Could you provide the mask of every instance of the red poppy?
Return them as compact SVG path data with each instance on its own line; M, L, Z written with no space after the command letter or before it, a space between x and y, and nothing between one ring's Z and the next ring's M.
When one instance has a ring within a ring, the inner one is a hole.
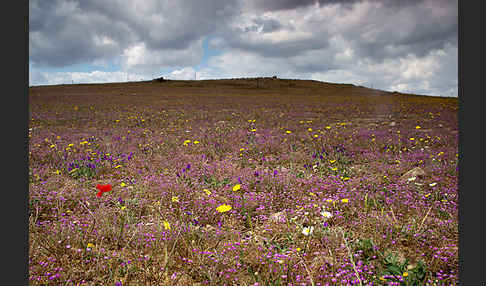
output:
M104 192L112 191L110 190L112 189L110 184L103 185L97 184L96 188L100 191L97 194L98 197L101 197Z

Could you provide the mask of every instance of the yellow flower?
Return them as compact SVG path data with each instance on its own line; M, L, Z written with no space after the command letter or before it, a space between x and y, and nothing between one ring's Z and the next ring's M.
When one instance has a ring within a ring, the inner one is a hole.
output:
M329 130L330 128L331 130L331 126L326 126L325 128Z
M203 190L207 195L211 195L211 191L210 191L207 189L203 189Z
M337 161L335 160L329 160L329 161L331 164Z
M343 203L347 203L350 201L347 199L342 199L341 202Z
M404 272L402 275L404 276L402 277L407 277L408 276L408 272Z
M55 148L56 147L53 143L52 145L51 143L50 148Z
M122 165L118 165L114 167L116 169L122 167Z
M86 144L89 142L87 141L83 141L78 144L82 145Z
M233 191L237 191L241 189L241 185L239 184L237 184L233 187Z
M179 202L179 197L177 196L173 196L171 199L172 202Z
M256 132L256 129L251 129L250 131L252 132Z
M126 206L122 206L121 209L122 211L126 209Z
M315 193L311 192L309 192L309 196L310 195L315 197L317 195Z
M332 199L328 199L327 198L326 202L330 203L334 201Z
M201 143L197 140L193 141L193 144L197 144Z
M293 132L289 130L286 131L287 134L291 134Z
M314 134L314 138L318 138L319 135L318 134Z
M412 141L416 139L412 137L408 139L410 139Z
M92 248L96 246L92 243L88 243L87 246L87 248Z
M70 147L75 146L73 145L75 144L71 143L67 145L69 146L67 147Z
M171 229L170 224L168 221L163 221L163 225L165 230L170 230Z
M57 169L55 173L58 175L62 173Z
M301 248L299 247L295 250L300 251L301 251Z
M125 187L126 185L123 181L120 185L120 187Z
M183 143L184 146L188 146L188 143L192 142L190 141L192 140L185 140Z
M232 209L233 208L229 205L224 204L219 206L216 209L217 211L221 213L226 212Z
M308 131L311 132L314 130L312 128L308 128Z
M415 128L416 129L420 129L421 127L417 125Z

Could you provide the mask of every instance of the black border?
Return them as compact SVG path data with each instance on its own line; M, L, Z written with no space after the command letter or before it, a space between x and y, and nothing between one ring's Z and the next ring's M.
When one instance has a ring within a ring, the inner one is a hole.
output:
M7 86L2 92L4 110L3 114L2 151L6 155L3 159L5 164L2 185L3 203L2 208L2 236L5 262L2 270L4 274L3 284L16 285L28 285L29 268L29 234L28 205L29 197L28 168L28 120L29 116L28 107L28 50L29 36L28 29L29 19L28 15L29 0L13 1L4 6L4 17L2 17L2 26L4 38L3 45L3 59L7 62L4 66L3 81Z
M483 152L481 146L466 148L467 141L465 137L467 125L465 121L466 115L480 114L485 111L471 112L471 103L468 108L466 103L474 99L479 100L474 106L481 108L483 104L480 100L481 92L479 86L473 86L473 82L484 82L484 75L472 68L474 63L479 63L476 57L481 58L481 53L472 53L475 49L484 53L482 48L483 42L478 36L483 34L479 19L484 18L482 11L478 5L464 5L479 2L458 1L458 93L458 100L459 108L458 115L459 143L458 147L459 161L458 187L459 201L459 270L459 285L480 285L485 282L477 282L484 279L481 274L484 270L482 260L475 261L474 254L478 254L484 243L481 235L484 215L481 211L485 209L485 202L482 198L484 187L480 184L471 184L470 179L481 179L485 175L480 173L482 168L478 168L483 161L473 162L473 168L467 168L464 158L472 158L465 155L468 150L470 155L474 151ZM483 145L481 135L483 127L479 126L469 130L478 137L473 142ZM484 119L477 118L473 123L484 125ZM470 35L467 42L465 35ZM481 159L476 154L473 158ZM466 69L469 68L469 74Z

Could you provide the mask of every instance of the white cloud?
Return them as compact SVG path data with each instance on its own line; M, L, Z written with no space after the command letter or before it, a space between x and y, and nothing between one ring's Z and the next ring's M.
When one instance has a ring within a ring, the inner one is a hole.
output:
M435 56L433 55L422 58L418 58L415 56L411 55L406 58L400 59L400 65L398 68L402 71L401 75L405 80L412 79L416 79L429 78L434 75L439 66L439 61L438 63Z
M194 80L195 76L195 69L191 67L185 67L181 69L177 69L171 72L167 77L168 79L179 80Z
M197 65L202 58L203 49L202 48L202 40L198 40L189 45L185 48L181 49L175 49L153 50L148 49L145 43L143 42L138 43L124 50L121 59L121 64L124 70L136 72L145 72L147 73L153 70L157 70L163 67L176 67L193 65Z
M99 83L120 82L131 81L148 80L152 79L151 74L129 73L121 71L106 72L104 71L78 72L46 72L33 68L31 64L29 64L29 85L49 85L64 84L95 83Z

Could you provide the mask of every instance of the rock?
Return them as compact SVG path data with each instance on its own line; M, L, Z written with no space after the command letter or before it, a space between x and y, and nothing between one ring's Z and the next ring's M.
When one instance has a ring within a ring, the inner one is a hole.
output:
M285 223L286 219L286 215L284 211L279 211L281 212L277 212L270 215L268 219L269 219L269 221L277 223Z
M400 180L406 180L413 177L423 177L426 175L425 171L423 171L419 166L408 171L400 177Z
M393 121L389 123L389 126L392 127L396 125L396 122Z

